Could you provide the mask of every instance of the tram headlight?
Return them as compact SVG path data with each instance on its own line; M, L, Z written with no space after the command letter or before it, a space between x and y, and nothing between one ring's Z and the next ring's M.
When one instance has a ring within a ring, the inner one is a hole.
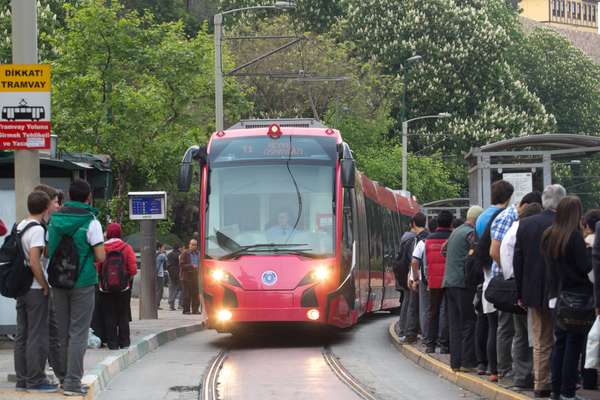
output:
M223 310L219 310L217 314L217 319L222 322L225 322L231 320L232 316L232 312L226 309L221 309Z
M331 274L331 269L325 265L321 265L316 268L315 268L311 274L312 279L316 281L322 282L327 280Z
M311 309L307 311L307 315L308 319L313 320L318 320L320 316L320 313L318 309Z
M216 268L218 269L213 269L210 273L210 274L212 278L215 282L220 282L226 279L226 274L222 269Z

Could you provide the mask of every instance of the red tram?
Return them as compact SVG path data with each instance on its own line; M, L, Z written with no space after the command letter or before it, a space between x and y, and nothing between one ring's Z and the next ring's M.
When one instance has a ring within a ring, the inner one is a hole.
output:
M399 298L392 269L392 261L402 234L408 227L408 220L421 208L415 200L372 181L356 170L351 151L339 132L312 120L285 120L269 121L244 121L229 129L213 134L207 147L192 146L186 153L181 164L179 185L180 191L188 191L191 184L193 164L201 165L201 227L200 242L203 294L210 325L220 331L229 331L243 323L270 322L310 322L342 327L350 327L365 313L399 307Z

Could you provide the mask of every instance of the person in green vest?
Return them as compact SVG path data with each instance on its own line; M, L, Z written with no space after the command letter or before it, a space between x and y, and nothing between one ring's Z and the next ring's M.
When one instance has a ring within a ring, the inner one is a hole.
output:
M85 396L88 389L80 384L83 373L83 361L86 350L89 330L94 309L95 285L99 282L94 262L103 262L105 258L104 239L101 225L96 218L98 211L91 206L91 186L85 180L74 180L69 189L70 200L59 211L54 213L48 227L48 256L50 260L49 279L58 326L59 352L58 367L54 372L60 381L66 396ZM67 280L55 265L74 261L79 267L73 282Z
M444 290L449 314L450 363L453 370L458 371L462 368L467 371L474 370L476 366L475 345L475 328L476 316L473 301L475 294L475 288L468 287L465 283L465 276L464 269L466 258L475 240L474 228L478 217L484 210L478 206L472 206L468 210L466 222L454 230L448 239L445 245L446 262L442 286Z

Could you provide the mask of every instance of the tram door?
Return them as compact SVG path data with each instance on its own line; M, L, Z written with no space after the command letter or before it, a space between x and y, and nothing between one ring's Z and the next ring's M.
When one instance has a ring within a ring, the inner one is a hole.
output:
M356 227L355 246L355 258L357 265L355 274L357 283L356 287L360 313L361 315L366 312L370 293L369 280L369 248L365 201L361 180L357 178L355 192L356 214L355 223Z

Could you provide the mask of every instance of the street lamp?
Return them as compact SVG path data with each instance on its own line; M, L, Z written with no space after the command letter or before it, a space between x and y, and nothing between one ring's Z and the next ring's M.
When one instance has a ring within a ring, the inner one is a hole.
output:
M417 117L408 120L402 121L402 190L405 191L407 190L407 177L408 151L407 147L408 143L408 124L415 121L419 120L428 119L439 119L450 118L452 114L445 112L436 115L432 115Z
M244 11L262 9L285 10L295 8L295 3L292 1L277 1L272 5L263 5L246 7L230 10L220 13L214 15L215 65L215 120L216 130L219 131L223 130L224 121L223 98L223 81L222 58L222 51L221 46L223 30L223 16Z

